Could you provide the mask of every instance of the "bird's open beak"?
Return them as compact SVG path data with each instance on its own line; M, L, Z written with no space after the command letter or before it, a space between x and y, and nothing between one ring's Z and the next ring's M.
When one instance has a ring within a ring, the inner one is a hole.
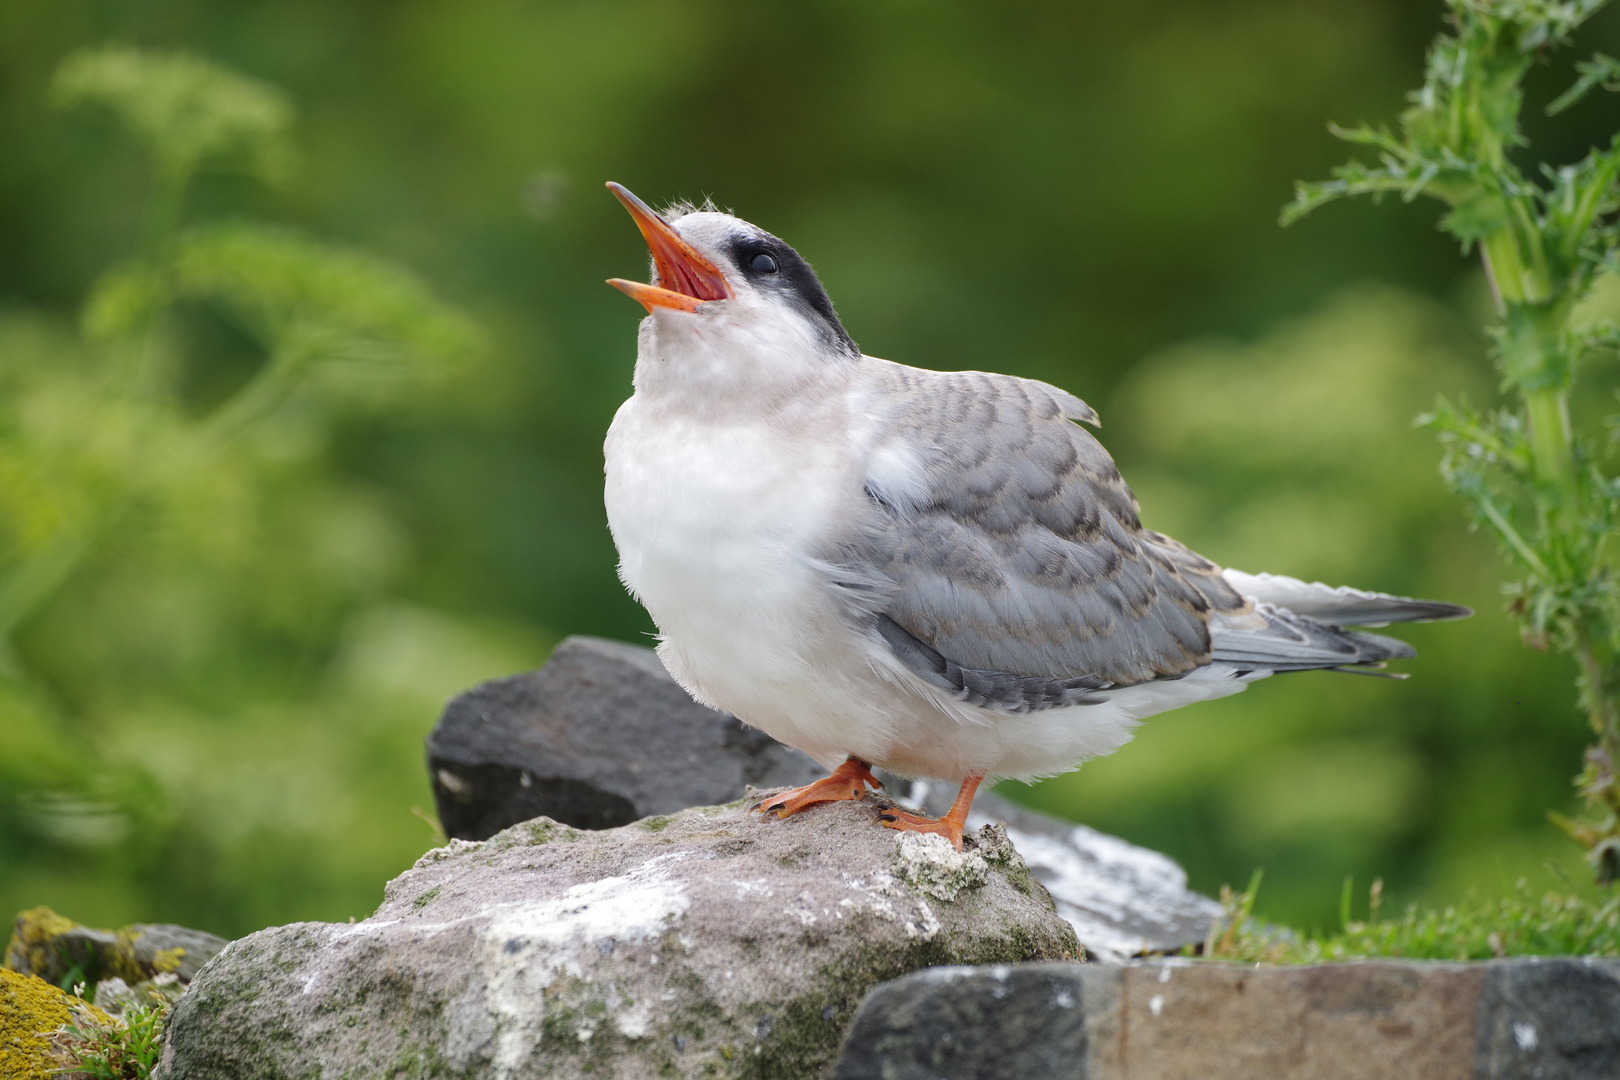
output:
M693 312L703 302L730 298L733 294L720 271L679 236L665 220L626 188L614 182L608 182L607 186L624 205L635 221L650 249L662 287L616 278L606 282L644 305L650 314L657 307Z

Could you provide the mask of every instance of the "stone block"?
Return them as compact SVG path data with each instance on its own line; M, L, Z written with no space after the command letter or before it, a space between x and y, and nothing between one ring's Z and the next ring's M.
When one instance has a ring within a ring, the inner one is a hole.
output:
M1468 963L1385 960L1275 968L1173 959L1118 965L1041 964L922 971L876 988L858 1009L831 1075L836 1080L1242 1080L1273 1077L1303 1080L1607 1080L1620 1076L1620 960L1526 958Z

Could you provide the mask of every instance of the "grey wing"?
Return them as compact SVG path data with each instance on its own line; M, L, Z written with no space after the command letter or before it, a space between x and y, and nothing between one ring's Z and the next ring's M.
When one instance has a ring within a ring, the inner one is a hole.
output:
M1030 380L973 372L935 373L889 365L890 399L899 401L866 477L869 514L861 536L841 558L882 580L884 598L872 613L878 631L911 670L970 702L1019 711L1085 702L1096 691L1181 675L1211 661L1210 618L1253 610L1221 576L1219 568L1171 539L1142 528L1134 498L1102 445L1072 420L1096 421L1091 409L1061 390Z

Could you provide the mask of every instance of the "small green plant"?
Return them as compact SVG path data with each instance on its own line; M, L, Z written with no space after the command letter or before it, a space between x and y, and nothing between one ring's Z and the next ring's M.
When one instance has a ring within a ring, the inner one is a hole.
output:
M1380 128L1333 129L1341 138L1379 151L1375 166L1352 160L1326 182L1303 184L1283 215L1285 225L1335 198L1394 192L1407 202L1427 194L1450 207L1439 224L1467 248L1479 248L1500 315L1491 331L1492 353L1511 404L1490 414L1444 402L1422 420L1437 432L1445 448L1442 471L1450 487L1468 500L1479 523L1495 534L1524 576L1508 589L1527 644L1571 653L1577 665L1579 698L1596 736L1576 785L1593 812L1585 820L1555 819L1586 851L1600 883L1620 878L1620 600L1609 542L1620 508L1620 483L1602 470L1603 441L1572 426L1569 399L1582 361L1620 342L1615 326L1581 327L1576 310L1602 273L1619 271L1620 138L1575 164L1521 169L1523 81L1532 65L1562 44L1608 0L1447 0L1450 25L1429 52L1426 79L1400 120L1399 134ZM1620 89L1620 61L1601 55L1577 64L1574 83L1546 107L1550 115L1566 110L1595 88Z
M81 1004L72 1007L73 1019L53 1034L53 1047L59 1060L65 1063L52 1074L78 1080L147 1080L157 1063L161 1050L161 1038L170 1007L169 1001L153 992L151 1004L129 1003L120 1014L107 1019Z
M1309 935L1256 921L1251 915L1259 884L1258 872L1242 894L1222 888L1223 916L1213 924L1201 954L1210 958L1243 962L1316 963L1375 957L1447 960L1485 959L1526 955L1571 955L1620 956L1620 895L1597 903L1569 893L1533 894L1524 878L1518 881L1514 895L1493 901L1476 901L1437 910L1410 905L1399 919L1380 919L1384 899L1382 880L1375 880L1368 892L1368 917L1362 921L1349 917L1351 891L1347 884L1342 904L1344 920L1337 934Z

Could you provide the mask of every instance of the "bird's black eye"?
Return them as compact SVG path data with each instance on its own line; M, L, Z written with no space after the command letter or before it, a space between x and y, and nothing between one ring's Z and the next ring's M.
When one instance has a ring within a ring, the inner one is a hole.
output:
M777 263L771 255L762 252L753 256L749 264L753 270L762 273L775 273L778 269Z

